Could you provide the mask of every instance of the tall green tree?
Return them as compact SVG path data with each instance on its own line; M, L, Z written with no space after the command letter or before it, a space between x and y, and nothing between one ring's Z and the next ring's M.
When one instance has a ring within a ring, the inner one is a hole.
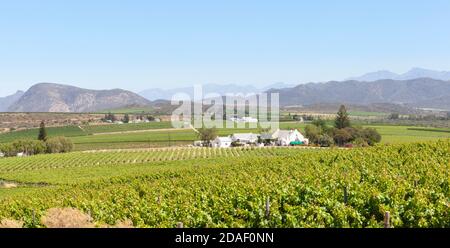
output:
M346 107L343 105L342 104L337 114L337 116L335 120L335 127L338 129L343 129L351 126L350 120L348 115Z
M39 132L38 136L38 140L42 141L46 141L48 138L46 127L44 122L43 120L40 124Z
M125 123L129 123L130 121L130 119L129 114L125 114L123 121Z
M205 146L211 146L211 142L218 137L217 130L215 127L213 128L204 128L198 129L198 136Z

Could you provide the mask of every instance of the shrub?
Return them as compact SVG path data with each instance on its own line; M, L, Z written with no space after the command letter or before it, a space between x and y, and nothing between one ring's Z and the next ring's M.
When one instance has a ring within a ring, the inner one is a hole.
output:
M347 143L352 141L352 137L351 133L350 133L345 129L336 129L335 131L334 129L334 134L333 138L336 144L341 145L341 146Z
M43 141L35 140L20 140L13 143L13 147L15 148L17 153L23 152L27 155L33 155L42 154L46 152L46 147L44 142Z
M320 135L318 142L319 145L323 147L329 147L334 145L334 141L333 138L326 134L325 134L321 136Z
M2 152L6 157L10 157L15 156L19 153L23 153L27 155L33 155L42 154L46 152L46 147L44 142L35 140L18 140L11 143L1 144L0 147L0 152Z
M218 130L214 127L215 128L202 128L198 129L198 136L203 143L208 147L212 146L211 145L211 141L213 141L218 136L217 131Z
M359 137L357 138L353 141L353 144L358 147L368 147L369 145L366 140L360 137Z
M326 131L328 128L328 127L325 120L318 118L320 119L317 119L315 120L311 123L315 126L321 129L322 130Z
M322 132L321 128L315 125L307 125L305 128L305 137L309 139L310 143L314 144L318 144L319 143L319 139L322 133Z
M5 157L9 157L16 156L17 153L16 153L14 148L11 143L7 143L5 144L0 144L0 152L3 153Z
M382 137L381 136L378 132L378 131L372 128L367 128L362 130L362 136L363 138L368 144L372 146L376 144L377 143L381 142Z
M330 133L334 140L337 145L341 146L345 146L348 142L362 147L367 146L372 146L381 141L381 136L375 129L371 128L366 128L356 127L358 128L351 127L347 127L342 129L333 129Z
M73 149L73 143L68 139L64 137L55 137L47 140L46 145L48 154L49 153L64 153L71 152Z

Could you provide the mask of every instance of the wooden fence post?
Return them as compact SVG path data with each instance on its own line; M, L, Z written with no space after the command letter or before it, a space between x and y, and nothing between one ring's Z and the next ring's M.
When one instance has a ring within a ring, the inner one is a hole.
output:
M91 211L92 210L88 209L88 214L89 222L92 222L93 220L91 213Z
M270 216L270 199L271 198L267 197L265 208L266 219L267 218L271 217Z
M347 204L348 202L348 194L347 187L344 187L344 203Z
M32 209L32 224L34 228L36 223L35 218L36 218L35 215L35 211L36 210Z
M177 224L177 228L184 228L184 224L182 222L178 222Z
M384 221L384 228L391 228L390 221L390 212L388 211L385 212Z

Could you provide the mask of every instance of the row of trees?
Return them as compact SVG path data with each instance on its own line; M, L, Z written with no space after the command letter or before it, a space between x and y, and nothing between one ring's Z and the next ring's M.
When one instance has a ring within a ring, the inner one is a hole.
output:
M398 113L393 113L388 116L389 121L390 120L402 120L421 121L427 121L446 120L450 120L450 112L446 112L448 113L438 114L417 114L401 115Z
M324 120L321 119L313 121L312 125L305 126L305 136L309 139L310 143L326 147L335 145L342 146L352 145L361 146L372 146L381 141L381 136L376 130L372 128L352 127L350 119L347 112L346 108L343 104L339 110L336 118L334 122L334 127L329 127Z
M104 122L111 121L109 122L114 122L119 121L119 117L118 119L115 114L111 113L107 113L103 119L102 117L102 121ZM137 114L136 119L143 121L146 120L150 121L154 121L157 119L153 116L149 115L146 116L142 115L138 115ZM130 123L131 119L129 114L125 114L121 121L125 123Z
M46 140L47 141L33 140L18 140L11 143L0 144L0 150L4 155L6 157L12 157L16 156L21 153L27 156L42 154L58 153L62 153L71 152L73 149L73 143L68 139L64 137L54 137Z
M62 153L71 152L74 146L72 142L68 139L64 137L55 137L49 138L47 132L44 122L41 122L38 135L37 140L24 139L22 140L17 140L11 143L0 144L0 151L4 156L9 157L16 156L21 153L27 156L50 153Z

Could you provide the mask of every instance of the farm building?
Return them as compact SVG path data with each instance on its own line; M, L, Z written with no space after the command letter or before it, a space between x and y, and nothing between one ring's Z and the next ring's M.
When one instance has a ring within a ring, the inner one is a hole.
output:
M249 133L236 133L238 134L233 134L231 137L232 141L246 145L250 144L254 144L258 142L259 137L257 134Z
M261 134L261 139L265 140L266 141L270 141L275 142L276 145L280 146L299 145L303 145L301 144L307 145L309 144L309 140L302 135L298 130L281 130L279 129L272 133Z
M213 141L212 142L212 147L222 148L226 148L231 147L232 139L229 137L218 137Z

